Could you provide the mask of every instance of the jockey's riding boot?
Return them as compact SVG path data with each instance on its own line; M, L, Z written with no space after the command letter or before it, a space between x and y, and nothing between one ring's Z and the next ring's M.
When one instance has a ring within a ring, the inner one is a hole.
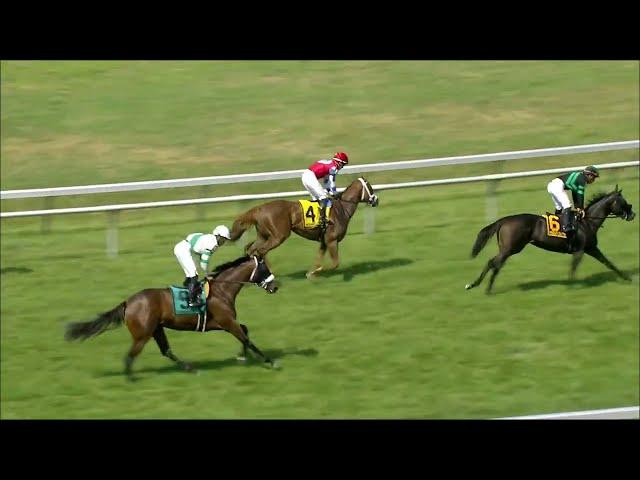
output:
M560 209L555 209L555 215L558 216L561 214L562 210Z
M319 207L320 217L320 226L321 230L325 230L327 226L326 211L326 203L322 202L321 202Z
M560 218L561 230L564 233L572 232L575 228L573 222L572 216L572 212L570 208L566 208L562 210Z
M189 306L194 307L199 307L203 305L200 296L200 291L198 279L197 275L194 277L189 278L190 282L188 286L189 292Z

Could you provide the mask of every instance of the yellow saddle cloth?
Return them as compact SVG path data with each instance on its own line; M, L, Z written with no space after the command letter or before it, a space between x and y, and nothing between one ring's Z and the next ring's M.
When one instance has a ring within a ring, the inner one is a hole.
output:
M567 238L565 233L561 232L560 227L559 217L557 215L548 213L543 217L546 219L547 233L548 236L563 238Z
M315 228L319 226L320 218L320 214L319 212L320 206L318 201L299 200L300 206L301 206L304 220L304 228ZM326 208L326 218L329 219L331 207Z

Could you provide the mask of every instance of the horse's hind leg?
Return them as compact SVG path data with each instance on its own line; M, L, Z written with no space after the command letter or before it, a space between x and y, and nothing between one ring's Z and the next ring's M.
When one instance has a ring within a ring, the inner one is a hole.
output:
M134 338L133 344L125 358L125 372L129 380L133 381L135 378L133 377L131 368L134 360L139 354L142 350L144 346L150 338L149 336L140 337Z
M245 254L249 255L249 250L255 242L255 240L250 242L244 247Z
M465 287L467 290L475 287L479 285L483 280L488 271L493 268L493 262L495 258L495 257L488 261L485 267L478 278L473 282L471 284L467 284Z
M494 257L491 261L493 271L489 280L489 284L486 291L487 294L490 294L492 289L493 284L497 275L510 255L510 253L504 253L500 252L496 257Z
M187 371L193 371L193 368L191 364L184 362L174 355L170 348L164 329L161 325L158 325L155 330L153 336L163 356L164 356L179 364L178 365L182 368Z

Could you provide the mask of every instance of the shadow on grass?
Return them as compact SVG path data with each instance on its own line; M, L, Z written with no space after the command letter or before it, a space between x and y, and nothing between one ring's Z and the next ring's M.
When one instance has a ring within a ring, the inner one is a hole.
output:
M631 283L623 280L614 272L610 271L603 271L581 279L578 277L573 280L569 280L568 278L562 279L542 280L523 283L516 286L520 290L525 291L541 289L553 286L560 286L590 288L599 286L609 282ZM621 271L629 276L638 275L638 270L629 269Z
M29 273L33 272L33 270L29 268L23 267L6 267L1 269L0 270L0 274L15 273Z
M179 357L180 359L189 363L193 366L196 371L202 371L217 370L229 367L252 367L265 368L262 360L249 353L245 362L240 362L234 357L221 360L197 361L192 361L188 358ZM286 357L296 355L308 357L314 357L318 355L318 351L314 348L298 349L266 349L262 352L268 357L275 361L279 360ZM137 369L134 362L133 369L134 376L144 373L168 373L183 372L183 370L175 363L167 359L167 364L161 367L147 368L141 368ZM102 372L99 376L104 377L121 376L125 379L124 368L122 370Z
M378 270L408 265L414 262L413 260L406 258L396 258L391 260L364 262L358 263L345 268L337 267L339 269L325 272L320 272L316 275L319 277L330 277L342 275L344 281L351 281L354 276L373 272ZM281 277L298 280L302 279L306 279L306 270L299 271L287 274L281 275Z

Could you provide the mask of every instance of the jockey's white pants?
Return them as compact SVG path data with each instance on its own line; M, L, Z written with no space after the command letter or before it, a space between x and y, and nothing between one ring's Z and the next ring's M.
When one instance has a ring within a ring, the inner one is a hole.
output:
M571 203L567 194L564 188L564 182L559 178L557 178L548 183L547 190L550 193L554 203L556 210L560 210L571 207Z
M323 188L313 172L308 169L303 172L301 179L303 184L306 189L310 194L313 200L323 200L327 198L327 194L324 188Z
M186 240L182 240L182 241L176 244L174 248L174 253L177 258L180 265L183 269L186 277L193 277L197 275L197 271L195 263L191 254L191 249L190 244Z

